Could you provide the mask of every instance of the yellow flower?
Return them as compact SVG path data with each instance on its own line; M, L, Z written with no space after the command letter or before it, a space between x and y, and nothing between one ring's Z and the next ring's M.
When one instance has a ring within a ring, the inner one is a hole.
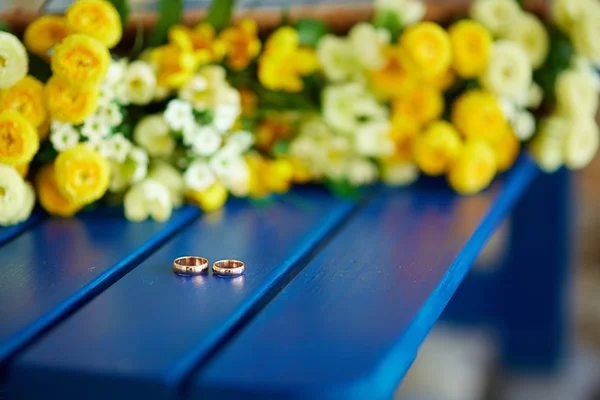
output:
M381 69L374 71L370 74L370 82L372 89L379 98L386 99L390 99L403 94L413 89L418 83L413 74L409 73L405 65L405 61L399 46L390 46L385 50L384 54L386 58L385 66Z
M441 92L431 87L425 86L420 86L414 88L409 92L396 98L393 102L392 110L395 116L400 116L407 119L415 121L419 125L424 125L440 117L444 109L444 100Z
M452 25L449 29L450 40L452 45L453 61L452 65L454 69L461 78L473 78L479 76L486 70L490 55L493 39L490 33L479 23L471 20L463 20Z
M170 28L168 34L170 43L185 51L192 52L195 56L199 65L204 65L212 62L216 62L220 61L225 53L226 48L225 44L216 38L216 34L214 29L210 24L204 23L200 23L193 29L182 25L178 25Z
M419 126L414 120L399 116L394 116L392 119L392 126L389 135L395 146L395 150L393 155L390 159L391 161L396 162L412 161L415 141L419 132Z
M53 164L47 164L40 169L36 177L36 187L40 204L48 212L53 215L57 215L65 217L69 217L73 215L82 208L82 205L69 199L62 195L58 189L55 177L55 170Z
M501 172L508 170L514 163L520 151L520 142L514 133L513 129L508 126L505 132L493 146L496 155L498 167L498 171Z
M420 169L426 174L434 176L444 174L460 154L462 146L462 141L459 134L450 123L443 121L437 121L430 124L422 134L417 137L415 144L415 160Z
M27 74L28 68L28 58L25 48L19 39L15 36L9 33L0 31L0 89L8 88L23 78Z
M280 194L286 193L290 189L294 175L294 168L293 164L290 160L283 158L267 161L265 175L262 177L266 187L269 191Z
M303 88L303 83L301 78L314 72L319 66L318 59L314 50L308 48L300 47L299 42L298 33L292 27L283 27L275 31L267 41L263 53L259 59L258 76L259 80L264 87L273 90L280 90L288 92L300 92Z
M18 172L21 177L25 178L27 175L29 171L30 164L28 163L24 163L22 164L14 165L15 170Z
M105 79L111 59L108 48L103 44L94 38L80 34L75 34L69 36L60 43L54 47L51 59L51 66L54 74L61 77L74 85L97 85Z
M253 198L260 198L268 196L270 192L263 179L265 176L267 168L267 160L260 155L255 153L247 155L246 160L247 164L250 170L249 196Z
M409 70L416 74L425 78L432 77L445 71L450 67L452 60L452 50L450 40L445 30L437 24L432 22L420 22L406 29L400 39L400 45L405 55L407 61L406 66Z
M101 198L108 189L110 181L110 166L107 160L101 155L84 144L79 144L61 152L56 159L55 164L55 175L58 188L62 195L78 204L89 204Z
M436 75L431 78L424 80L424 83L437 89L442 92L444 92L452 86L456 81L456 75L453 69L449 68L449 69L440 73Z
M307 165L302 162L299 158L293 157L288 158L292 164L293 170L293 176L292 180L294 183L303 184L310 182L312 175L310 170Z
M44 85L36 79L30 76L27 76L8 89L0 90L0 111L9 110L13 110L18 112L22 115L37 129L47 118L47 112L45 106L43 97L44 93Z
M65 17L54 15L44 15L29 24L24 34L24 43L28 50L45 58L49 58L49 51L57 44L70 34Z
M193 76L199 65L199 59L190 48L184 49L172 44L168 44L156 48L151 51L149 59L155 65L157 72L157 84L159 87L172 88L179 88Z
M37 129L40 142L41 142L47 138L50 130L51 121L48 117L47 119L43 121Z
M0 112L0 163L11 165L17 165L30 162L39 148L39 140L37 132L30 122L17 112L13 110L8 110Z
M78 0L71 5L66 11L65 15L70 32L78 33L90 36L98 40L109 48L113 47L120 41L122 34L122 27L120 17L116 9L110 2L103 0Z
M258 98L256 94L252 91L248 89L239 87L235 89L239 92L242 111L241 116L243 118L248 118L254 116L256 112L258 103Z
M61 78L54 76L46 83L45 92L46 103L49 112L53 119L74 124L78 124L83 123L86 118L97 110L98 98L98 90L93 87L81 87L73 86Z
M468 139L465 143L461 152L449 171L448 180L453 189L462 194L474 194L479 192L489 186L497 171L497 167L496 156L492 148L487 142L476 139Z
M475 89L467 92L460 96L454 104L452 112L452 122L463 136L468 139L475 138L486 140L490 142L495 142L501 135L505 133L507 123L496 98L491 94L482 90Z
M228 197L228 193L225 187L219 183L215 183L203 191L190 191L186 194L186 198L191 202L198 205L204 212L209 212L217 210L223 207Z
M268 153L279 139L286 139L292 136L294 132L290 121L286 119L285 115L276 115L278 116L267 117L261 120L256 130L255 144L257 148Z
M226 47L227 65L234 70L241 70L247 67L252 60L257 56L261 48L261 43L257 35L257 25L255 21L248 19L244 19L236 25L228 28L221 32L220 38Z

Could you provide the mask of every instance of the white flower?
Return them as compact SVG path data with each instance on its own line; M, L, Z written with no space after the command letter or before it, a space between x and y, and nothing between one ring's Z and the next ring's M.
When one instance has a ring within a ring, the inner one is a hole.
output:
M531 142L529 150L541 169L547 172L551 172L555 171L563 165L564 161L563 148L565 140L564 139L571 122L566 118L558 116L553 116L542 121L539 133L535 136Z
M106 153L106 157L121 163L123 163L128 155L130 150L132 146L131 142L125 138L122 134L116 134L111 137L103 141L105 148Z
M363 68L367 70L379 69L385 65L386 60L383 53L385 46L389 45L390 39L390 34L387 30L381 29L375 29L371 24L363 22L356 25L352 28L348 34L348 39L354 53L354 62L358 63Z
M535 124L535 120L533 116L530 112L526 111L519 111L511 122L512 127L515 134L521 141L527 140L532 137L535 132L536 125Z
M59 152L67 149L74 146L79 143L80 137L79 133L72 125L68 124L64 124L60 125L53 125L52 132L50 135L50 140L55 150ZM54 126L58 127L55 130Z
M236 131L229 136L227 140L226 147L234 150L240 153L244 153L251 147L254 142L254 137L251 132L247 131Z
M501 98L498 98L498 103L503 114L506 120L510 120L514 119L518 111L516 106L515 104L511 99L503 97L499 97Z
M100 94L99 105L107 105L115 100L122 104L127 104L127 98L119 98L120 95L126 95L125 90L122 90L123 86L123 80L126 70L128 62L127 59L122 59L118 60L113 60L109 65L106 77L102 83L100 89Z
M168 157L173 153L176 144L174 139L170 134L170 128L162 114L155 114L146 116L140 120L134 129L133 134L134 140L147 151L150 156L155 157Z
M17 37L7 32L0 31L0 62L0 89L5 89L12 86L23 78L28 73L28 58L25 48L21 42Z
M217 175L221 183L233 194L240 197L245 196L248 194L250 187L250 170L244 158L237 153L225 149L216 154L210 161L210 165Z
M557 24L560 27L566 32L571 32L575 21L578 20L588 7L593 1L587 0L554 0L551 2L552 8L552 15L553 19Z
M187 188L196 191L202 191L206 189L212 185L216 180L215 175L208 164L201 160L197 160L192 163L187 169L184 174L184 180Z
M165 87L157 86L155 89L153 101L162 101L168 98L171 93L170 89Z
M167 122L172 129L176 131L180 131L194 124L194 117L191 104L189 102L176 99L169 101L166 109L164 113L164 117Z
M594 66L589 60L582 56L577 56L577 55L572 58L572 68L588 77L592 86L598 91L600 91L600 76L597 70Z
M420 0L375 0L374 2L375 14L381 14L387 12L394 14L402 24L404 26L411 25L423 19L426 11L425 4Z
M391 139L388 134L390 132L391 126L388 120L378 120L360 124L356 131L355 151L359 154L366 156L377 157L382 157L391 156L394 151L394 143Z
M577 53L586 57L598 68L600 68L600 42L598 38L600 35L600 4L597 2L590 2L577 20L572 29L572 39Z
M494 43L492 52L488 67L480 79L482 86L486 89L499 96L503 96L513 99L519 99L527 92L532 82L532 69L527 55L523 49L518 45L514 43L502 40Z
M173 206L177 207L182 206L185 187L185 183L181 173L175 168L168 163L163 161L155 161L152 165L148 174L148 178L156 181L162 184L168 188Z
M162 184L151 179L148 179L136 184L125 194L124 203L125 214L126 218L132 221L137 222L145 220L150 217L157 221L163 222L169 219L171 215L173 206L171 200L168 189Z
M405 186L414 182L419 176L419 169L414 163L401 161L401 162L384 163L381 167L381 180L386 184L390 186Z
M541 66L546 59L549 48L549 37L545 27L537 17L530 13L522 13L507 31L504 36L506 39L519 45L524 49L529 58L531 65L535 69Z
M363 85L354 83L339 85L331 85L326 87L323 92L323 115L325 120L330 126L343 132L353 132L360 121L364 119L387 117L387 111L378 103L371 93L367 92Z
M109 188L111 192L121 192L129 187L129 186L142 180L146 177L148 166L148 156L141 148L133 147L130 151L125 161L121 163L115 161L111 161L111 180Z
M218 131L223 132L230 129L234 124L242 110L234 105L222 105L215 108L213 112L213 119L212 124Z
M353 48L347 39L328 34L319 40L317 47L317 55L322 66L326 76L329 80L338 82L350 79L360 74L359 64L355 62Z
M130 103L138 105L145 105L153 100L156 87L156 78L152 69L148 63L139 60L130 63L127 69L123 80L123 84L122 88L126 91L125 95Z
M557 80L555 86L555 91L557 99L557 104L560 112L575 118L579 116L586 118L595 116L598 106L598 91L593 78L585 72L581 70L567 70L560 75Z
M589 164L597 152L599 145L599 133L597 124L593 118L582 118L573 122L568 131L565 138L564 156L565 164L568 168L575 169L580 169Z
M194 153L204 156L209 156L215 153L220 147L222 143L222 137L212 127L195 125L192 127L184 130L184 142L190 146Z
M8 165L0 164L0 226L11 225L22 221L24 213L22 209L29 205L27 198L30 194L24 180L14 168ZM32 211L29 208L27 215Z
M81 134L89 140L92 141L97 141L109 135L110 133L110 127L107 123L105 119L98 115L94 115L86 119L81 130Z
M537 83L533 82L529 89L528 89L526 98L523 106L528 108L537 109L541 104L543 100L543 94L544 96L543 89Z
M25 197L18 211L15 215L13 219L13 224L22 222L26 220L31 214L35 205L36 200L35 191L33 187L30 183L24 181L25 191Z
M133 167L132 182L136 182L140 181L146 177L148 169L148 164L149 162L148 155L143 149L133 146L129 152L128 161L132 163Z
M471 4L470 17L479 22L490 31L493 35L497 36L502 34L514 27L514 22L521 13L520 7L515 0L476 0Z
M123 116L120 108L115 102L111 102L107 104L100 107L99 108L96 114L99 118L103 119L109 126L113 127L121 124L123 120Z
M364 158L357 158L349 162L348 169L348 180L353 186L357 186L366 185L372 183L377 179L378 171L374 163Z

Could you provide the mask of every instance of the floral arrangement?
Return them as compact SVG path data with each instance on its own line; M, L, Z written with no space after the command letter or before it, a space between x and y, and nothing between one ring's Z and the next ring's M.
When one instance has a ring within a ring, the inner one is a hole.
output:
M163 13L148 44L124 53L114 50L120 41L128 11L126 1L78 0L61 15L43 15L28 26L21 40L9 32L0 32L0 225L12 225L27 219L37 201L50 214L68 217L101 201L124 205L124 215L132 221L169 219L172 210L185 202L197 204L206 212L221 208L229 196L263 198L288 191L293 184L320 183L341 195L378 181L395 187L413 183L419 175L446 176L450 187L460 194L474 194L486 188L497 174L510 169L522 148L528 150L543 170L551 172L563 166L576 170L590 163L599 147L599 133L596 121L600 83L595 68L600 67L600 3L594 0L555 0L552 5L553 23L545 23L512 0L475 0L467 16L444 26L423 19L426 7L418 0L375 0L373 20L354 25L345 36L333 35L322 21L307 19L284 23L267 37L260 37L256 22L247 19L229 25L233 1L214 2L206 20L191 28L180 24L178 12Z

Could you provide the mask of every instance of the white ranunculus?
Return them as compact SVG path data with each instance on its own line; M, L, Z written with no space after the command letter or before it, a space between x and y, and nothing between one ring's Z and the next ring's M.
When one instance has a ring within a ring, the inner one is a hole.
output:
M512 121L511 121L514 133L521 141L525 141L532 137L535 132L536 125L535 124L535 119L531 113L524 110L517 113Z
M544 93L542 87L536 83L534 81L528 90L526 98L523 106L528 108L535 109L539 108L543 100Z
M168 157L173 153L176 144L175 139L171 136L169 127L162 114L156 114L143 117L136 125L133 132L134 141L145 149L151 157Z
M208 188L216 181L216 177L214 173L206 161L198 160L192 163L186 170L184 173L184 181L186 185L186 188L196 191L202 191Z
M391 125L388 120L379 120L364 123L358 126L355 135L355 151L359 154L372 157L382 157L391 156L394 151L394 143L389 136Z
M378 103L372 94L367 91L362 84L354 83L349 83L340 85L331 85L325 88L323 92L323 113L324 119L331 127L340 131L349 133L354 132L360 122L364 119L381 118L385 118L387 115L385 108Z
M549 37L545 27L541 21L534 15L530 13L522 13L510 28L505 32L504 38L521 46L525 51L529 58L531 64L534 69L539 68L544 62L548 54L549 46Z
M553 19L557 24L561 28L566 32L571 32L575 21L579 20L580 16L584 13L587 8L587 6L593 2L593 0L554 0L551 2L552 8L552 13Z
M212 125L220 132L224 132L232 128L241 112L241 109L235 105L219 105L214 108L213 112L213 116Z
M148 178L156 181L166 186L169 191L172 203L175 208L180 207L183 203L185 184L182 174L174 167L167 162L163 161L154 161L148 173Z
M571 122L566 118L558 116L555 116L544 119L541 123L539 132L532 140L529 148L530 152L542 170L549 172L554 172L564 164L564 146L566 133L569 129Z
M514 27L515 21L521 13L521 9L515 0L476 0L471 4L470 17L479 22L491 32L495 37L503 34Z
M5 89L12 86L23 78L28 73L28 58L25 48L19 39L15 36L7 32L0 31L0 89Z
M112 192L122 192L133 184L142 181L147 176L148 166L148 156L146 152L140 148L136 147L132 147L127 157L124 162L118 162L111 159L111 179L109 189Z
M406 186L416 181L419 176L419 169L414 163L406 161L384 163L381 167L381 179L386 185L393 186Z
M130 63L128 66L124 76L122 89L126 90L126 96L129 102L136 105L145 105L149 103L153 100L156 87L156 79L155 74L150 65L143 61L138 60Z
M581 118L573 121L565 137L564 156L565 164L568 168L575 169L581 169L589 164L597 152L599 145L599 132L597 124L593 118Z
M367 70L373 70L381 68L385 65L386 60L384 54L384 48L390 44L390 34L387 30L381 29L377 29L371 24L364 22L356 25L351 29L348 35L348 40L352 48L354 55L354 60L363 68Z
M0 163L0 226L12 225L19 222L24 219L22 214L25 214L22 209L26 205L28 205L28 188L24 180L14 168ZM28 215L31 211L29 209Z
M558 108L560 112L575 118L581 117L585 118L594 117L598 108L598 91L593 77L581 70L567 70L558 77L555 87Z
M32 185L28 182L24 182L25 190L25 195L24 200L20 207L18 211L14 216L12 224L16 224L25 221L31 214L35 205L36 199L35 191Z
M174 99L169 102L165 111L164 112L164 117L166 121L173 130L177 131L181 131L190 126L194 124L194 118L192 106L189 102L177 99Z
M423 19L426 11L426 7L422 0L375 0L374 3L375 14L387 13L391 13L395 15L404 27L405 26L411 25Z
M214 154L221 146L222 142L222 138L216 130L209 126L199 126L197 125L192 128L184 131L184 142L189 145L195 154L203 156L209 156Z
M222 160L215 156L211 161L211 165L219 177L219 179L230 192L236 196L240 197L245 196L248 194L250 187L250 170L244 158L240 155L235 156L233 153L225 165L221 164Z
M50 140L54 149L58 152L63 151L74 146L78 143L80 139L80 135L76 129L72 125L68 124L63 124L59 125L53 125L51 129Z
M506 121L507 120L508 121L514 119L518 111L517 107L512 99L502 97L498 99L498 103L503 114Z
M377 168L374 163L365 158L357 157L349 162L347 168L348 168L347 172L348 180L353 186L358 186L367 185L372 183L376 180L378 176L378 172Z
M596 2L590 2L585 8L576 22L573 27L571 36L577 53L587 58L598 68L600 68L600 42L598 39L600 36L600 3Z
M129 189L125 195L124 200L124 208L126 218L132 221L137 222L145 220L150 217L159 222L163 222L169 219L172 213L173 207L168 189L162 184L150 178L136 184Z
M339 82L352 79L354 77L359 75L360 71L359 66L354 57L353 47L347 39L328 34L319 40L317 47L317 55L322 66L325 74L328 79L335 82Z
M253 145L254 141L254 137L252 133L248 131L243 130L234 132L229 136L227 140L226 147L235 151L239 153L244 153Z
M515 100L522 98L531 86L532 80L532 69L528 57L523 48L512 42L502 40L494 43L490 60L486 70L480 79L481 84L484 88L497 95Z

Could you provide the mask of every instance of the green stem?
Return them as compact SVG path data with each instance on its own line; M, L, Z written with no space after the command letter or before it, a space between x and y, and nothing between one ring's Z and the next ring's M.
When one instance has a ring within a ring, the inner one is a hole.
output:
M219 31L226 27L230 22L233 11L235 6L236 0L213 0L209 9L208 14L206 18L206 22L210 24L218 31Z

